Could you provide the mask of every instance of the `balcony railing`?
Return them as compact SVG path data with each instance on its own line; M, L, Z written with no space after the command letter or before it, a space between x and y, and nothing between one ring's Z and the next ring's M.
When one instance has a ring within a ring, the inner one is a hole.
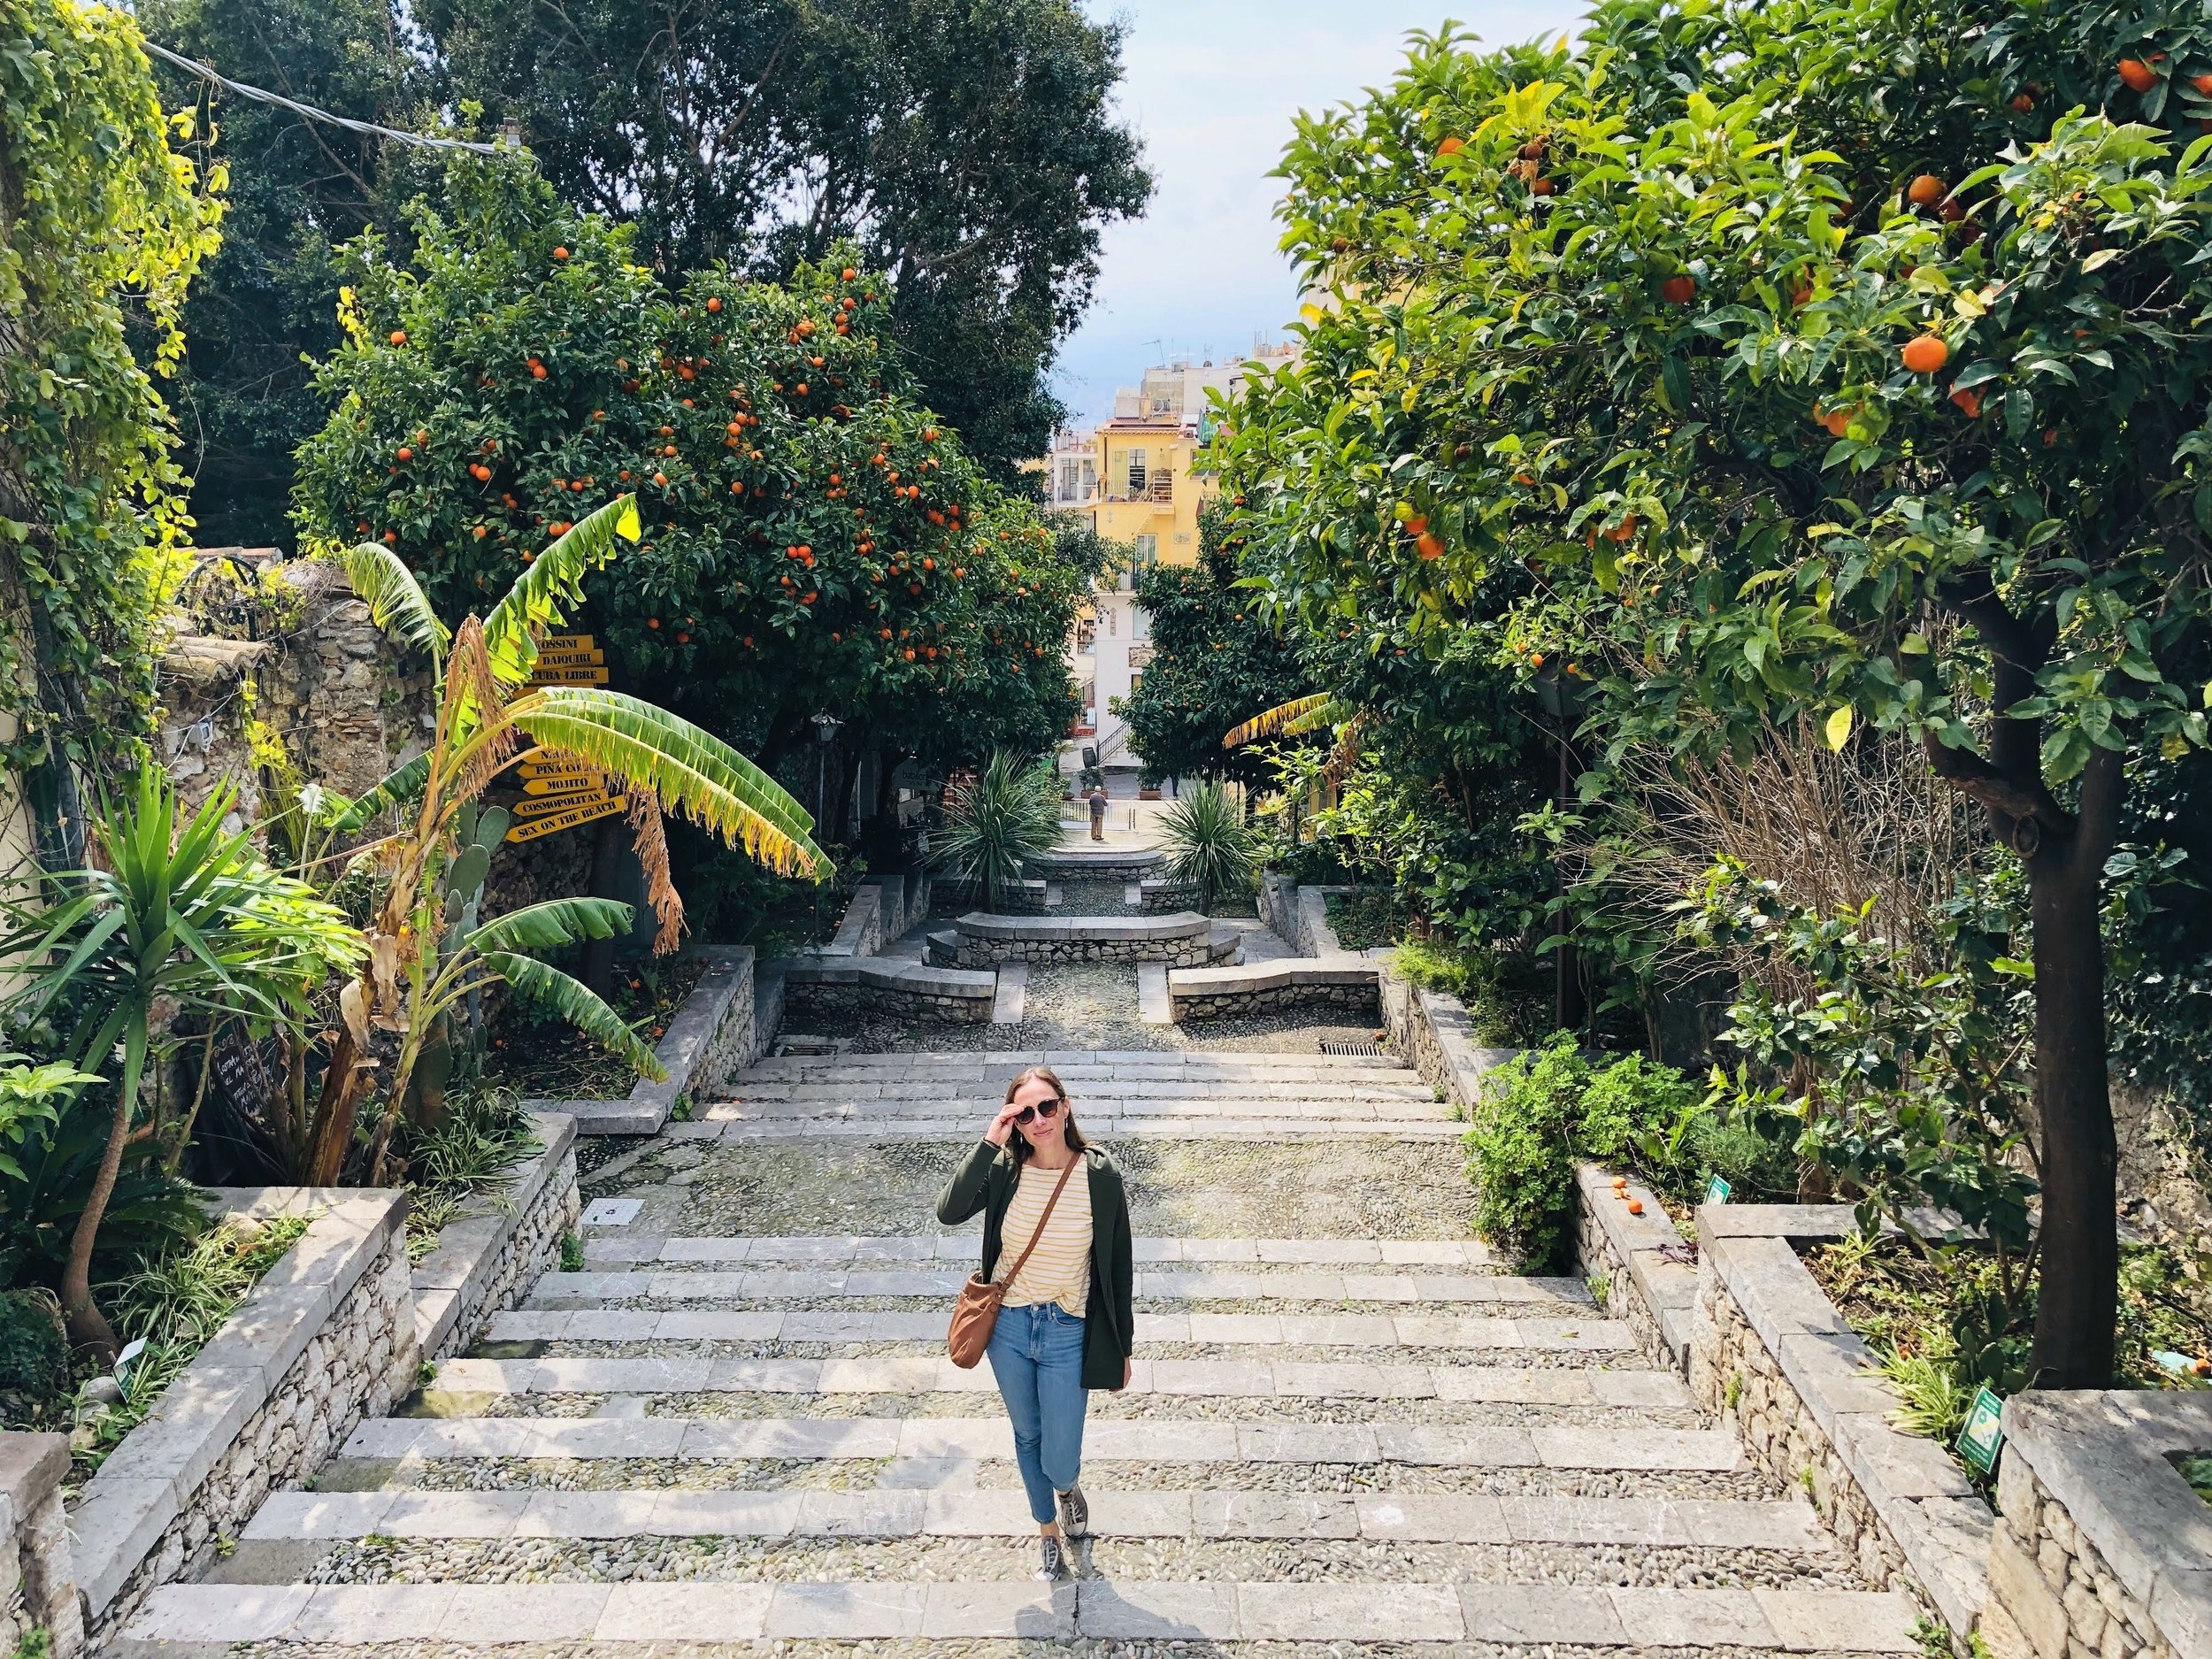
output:
M1108 494L1102 498L1109 503L1171 503L1173 497L1171 475L1163 473L1150 478L1143 488Z

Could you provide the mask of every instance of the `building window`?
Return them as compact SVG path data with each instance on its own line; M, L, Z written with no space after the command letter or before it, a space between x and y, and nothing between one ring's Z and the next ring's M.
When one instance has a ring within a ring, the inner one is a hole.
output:
M1141 448L1133 448L1127 454L1128 494L1133 497L1141 496L1147 489L1148 480L1147 451Z
M1158 535L1151 534L1137 534L1133 539L1135 564L1139 569L1150 568L1156 561Z
M1076 626L1076 648L1078 655L1092 655L1094 651L1096 624L1094 617L1079 618Z
M1141 607L1133 607L1132 612L1132 641L1142 641L1148 639L1148 613Z

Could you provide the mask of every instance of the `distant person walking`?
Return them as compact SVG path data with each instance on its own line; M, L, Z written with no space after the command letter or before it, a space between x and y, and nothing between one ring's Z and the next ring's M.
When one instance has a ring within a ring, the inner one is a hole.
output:
M1090 825L1090 839L1094 841L1104 841L1104 826L1109 798L1105 787L1101 784L1094 787L1088 797Z
M1133 1277L1130 1218L1122 1172L1102 1150L1088 1146L1073 1122L1065 1087L1050 1069L1033 1066L1011 1080L1003 1104L944 1189L935 1208L939 1221L951 1226L983 1213L981 1273L1007 1282L987 1351L1010 1418L1021 1479L1040 1536L1039 1578L1058 1579L1065 1571L1064 1540L1088 1535L1091 1517L1079 1482L1088 1391L1121 1389L1129 1385L1133 1343Z

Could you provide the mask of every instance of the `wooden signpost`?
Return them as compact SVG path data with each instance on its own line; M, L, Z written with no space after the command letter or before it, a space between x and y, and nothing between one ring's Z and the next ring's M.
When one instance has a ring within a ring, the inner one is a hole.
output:
M562 803L563 810L542 816L518 819L508 832L505 840L511 843L524 842L600 819L627 810L627 796L590 796L575 804Z
M548 635L541 644L528 682L531 688L566 685L605 685L610 681L603 652L596 646L595 636L589 634L557 634Z
M527 686L532 688L568 685L606 685L609 681L609 670L604 666L549 666L541 656L533 669Z

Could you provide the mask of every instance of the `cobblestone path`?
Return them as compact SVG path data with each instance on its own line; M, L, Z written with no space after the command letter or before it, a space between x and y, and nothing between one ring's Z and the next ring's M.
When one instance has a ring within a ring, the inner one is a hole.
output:
M475 1354L444 1364L408 1415L364 1424L314 1489L273 1495L212 1581L161 1590L128 1632L142 1644L234 1643L287 1656L380 1647L423 1657L663 1648L803 1659L1053 1654L1363 1659L1459 1652L1502 1659L1663 1648L1671 1655L1916 1652L1908 1601L1868 1589L1801 1494L1764 1479L1573 1280L1508 1276L1466 1235L1467 1194L1453 1132L1428 1089L1395 1061L1325 1057L1309 1051L873 1054L766 1062L704 1116L594 1173L585 1271L547 1275L525 1307L497 1316ZM959 1371L942 1355L949 1299L977 1256L976 1228L938 1229L929 1205L1016 1068L1042 1056L1059 1065L1087 1130L1116 1149L1132 1179L1140 1341L1132 1388L1094 1397L1084 1471L1095 1524L1065 1583L1033 1582L1034 1542L988 1371Z

